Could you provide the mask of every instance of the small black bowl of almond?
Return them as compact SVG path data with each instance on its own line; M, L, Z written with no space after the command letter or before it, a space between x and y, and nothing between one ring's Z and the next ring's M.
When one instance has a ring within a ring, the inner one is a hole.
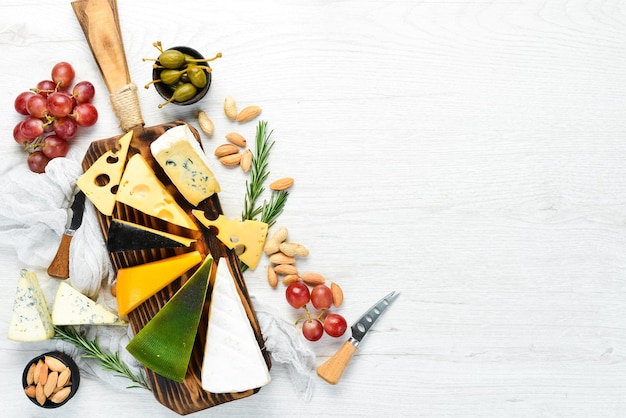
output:
M22 378L22 383L26 396L35 404L44 408L56 408L62 406L72 398L78 389L80 381L79 369L71 357L65 353L58 351L51 351L34 358L25 367Z

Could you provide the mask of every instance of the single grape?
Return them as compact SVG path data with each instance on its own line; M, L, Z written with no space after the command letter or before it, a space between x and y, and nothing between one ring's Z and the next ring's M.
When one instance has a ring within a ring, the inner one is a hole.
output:
M310 341L317 341L323 336L324 330L323 326L319 320L314 318L310 318L305 321L302 325L302 332L305 338Z
M311 291L311 302L314 307L319 310L326 309L330 308L333 299L332 297L332 293L329 287L323 284L319 284L314 287Z
M299 282L295 282L288 286L285 293L286 299L290 305L296 309L299 309L306 305L310 300L310 292L308 287L303 283Z
M20 144L28 143L33 141L33 138L26 138L22 133L22 129L21 131L23 121L20 121L20 122L16 124L13 130L13 137L16 142Z
M34 94L33 96L29 98L26 107L29 115L36 118L44 118L49 111L48 107L48 103L46 97L38 94Z
M327 315L324 321L323 327L326 333L332 337L338 337L342 336L345 332L347 328L347 323L344 317L336 313L332 313Z
M79 126L88 127L93 125L97 122L98 118L98 113L96 107L89 103L79 103L73 110L71 115Z
M85 103L90 102L93 98L95 94L95 88L91 82L87 81L80 81L74 86L72 91L73 95L78 103Z
M44 131L44 124L42 120L34 117L30 117L22 121L21 128L21 133L23 137L31 140L36 138L41 135Z
M45 156L43 152L39 151L32 152L27 158L27 162L30 170L36 173L41 173L45 172L45 168L50 160L49 158Z
M63 139L56 135L48 135L44 140L42 150L43 154L47 157L51 159L59 157L64 157L67 155L69 147L67 140Z
M26 91L19 94L16 98L14 102L14 107L17 113L24 115L29 115L27 108L27 102L31 97L37 95L31 91Z
M75 72L71 64L64 62L59 62L52 68L51 72L51 76L52 80L59 88L63 89L67 89L71 84L75 76Z
M36 89L35 89L37 93L45 97L54 92L55 92L57 87L55 82L51 80L42 80L37 84Z
M56 135L61 138L67 140L72 139L76 134L78 126L75 120L70 117L64 117L56 120L52 123L52 127Z
M66 94L60 92L56 92L49 95L47 99L47 103L50 114L56 117L61 118L66 116L70 114L74 107L74 103L72 98Z

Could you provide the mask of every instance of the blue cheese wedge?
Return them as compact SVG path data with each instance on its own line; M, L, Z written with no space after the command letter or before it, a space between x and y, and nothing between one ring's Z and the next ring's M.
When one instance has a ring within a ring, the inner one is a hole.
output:
M104 306L93 301L65 282L60 282L59 286L56 293L52 309L52 323L55 325L80 325L84 324L101 325L121 325L125 323L116 314L110 311Z
M220 191L220 186L210 168L203 150L187 125L180 125L170 129L163 134L150 145L152 155L179 191L188 202L196 206L202 201Z
M28 342L42 341L54 337L54 330L49 311L41 288L36 275L34 272L22 269L18 280L11 320L8 331L8 338L15 341Z
M261 387L269 383L271 379L268 368L256 338L255 334L227 265L226 260L222 259L218 266L211 298L206 342L201 373L201 382L203 389L213 393L223 393L240 392Z

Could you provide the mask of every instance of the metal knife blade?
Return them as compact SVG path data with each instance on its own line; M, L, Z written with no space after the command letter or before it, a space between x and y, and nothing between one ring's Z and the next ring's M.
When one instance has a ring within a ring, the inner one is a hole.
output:
M337 384L347 367L357 348L369 330L385 310L398 296L399 292L393 291L384 297L375 304L358 319L351 327L352 336L340 348L334 355L317 368L317 374L323 379L331 384Z
M65 279L69 278L69 264L70 244L75 232L82 223L85 204L85 195L83 191L78 189L73 198L73 202L68 210L68 221L60 242L58 250L47 271L50 276L61 279Z

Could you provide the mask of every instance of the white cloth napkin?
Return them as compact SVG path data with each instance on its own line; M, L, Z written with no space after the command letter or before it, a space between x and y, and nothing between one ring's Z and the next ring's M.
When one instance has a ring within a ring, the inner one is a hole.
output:
M24 161L18 162L2 173L1 189L5 198L0 201L0 241L7 243L15 248L20 263L26 268L45 271L55 255L67 220L67 210L74 192L76 179L84 172L79 163L69 158L54 158L48 165L44 174L31 173ZM104 241L93 204L87 199L82 223L73 236L70 248L70 284L82 293L113 310L117 309L115 298L110 295L109 287L115 276ZM313 388L313 370L315 355L296 334L293 326L280 319L257 299L253 302L266 343L274 364L287 367L296 393L305 400L310 400ZM124 349L133 334L129 327L82 326L81 330L91 339L97 338L101 348L117 352L135 374L141 373L142 366ZM129 380L117 377L114 373L104 370L92 360L81 358L80 351L70 344L60 341L56 346L72 355L83 372L120 388L125 388L133 384ZM50 306L56 290L55 280L46 277L39 280L47 282L44 291Z

